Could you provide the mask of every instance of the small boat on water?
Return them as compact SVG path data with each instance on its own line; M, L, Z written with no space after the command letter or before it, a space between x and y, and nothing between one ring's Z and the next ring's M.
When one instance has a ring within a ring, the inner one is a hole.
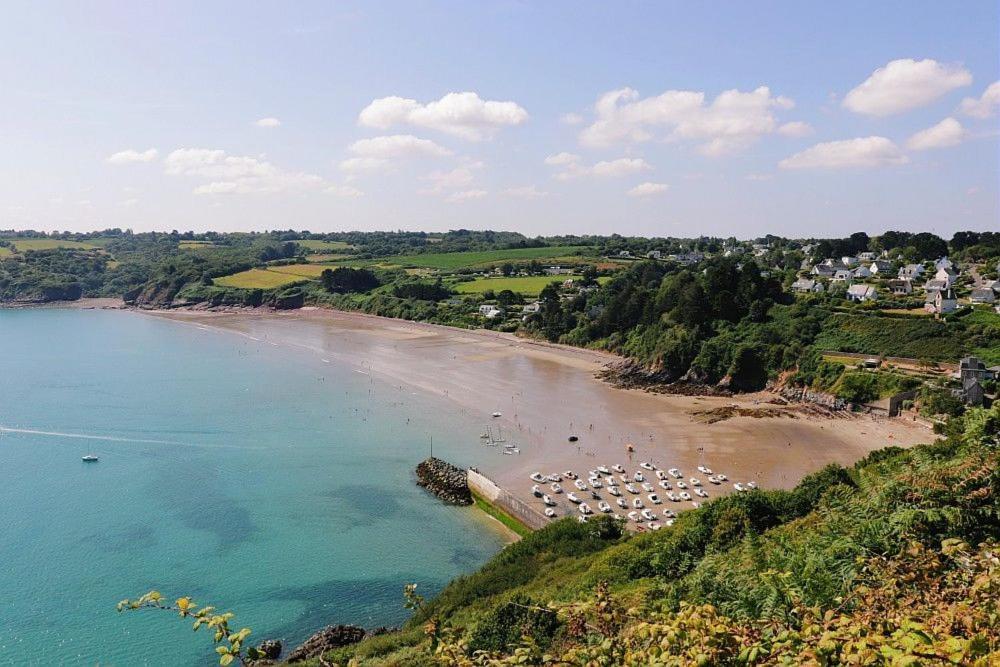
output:
M712 470L706 466L700 465L697 468L700 472L706 475L710 475L712 474Z
M562 480L562 476L558 474L551 474L547 476L547 480L551 482L561 482Z
M82 461L85 462L96 462L100 459L97 455L91 454L86 455L82 456Z
M535 497L542 497L543 493L538 485L537 484L532 486L532 492Z
M672 502L679 502L680 498L674 493L671 491L666 493L666 497Z
M568 437L568 441L571 442L577 442L579 439L579 437L575 435L572 435Z
M542 496L543 503L548 506L554 506L557 504L556 503L551 497L546 494Z
M572 493L567 494L567 499L571 502L575 504L577 504L581 503L581 499L580 498L575 495L577 494L570 492Z
M603 487L603 483L600 478L592 478L588 480L592 486L596 488L600 488Z
M498 418L502 416L502 413L497 411L498 412L493 412L492 415L493 418Z
M554 518L557 516L555 510L550 507L546 507L544 511L545 516L549 518Z
M538 483L542 483L546 481L547 478L539 472L535 472L530 475L530 479Z
M708 476L708 481L713 484L717 485L721 483L721 480L716 476Z
M602 465L597 468L598 472L604 475L609 475L612 473L611 472L606 466Z

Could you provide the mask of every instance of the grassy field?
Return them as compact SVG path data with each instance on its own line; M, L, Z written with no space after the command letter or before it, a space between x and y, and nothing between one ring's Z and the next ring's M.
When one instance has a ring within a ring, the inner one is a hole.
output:
M351 258L351 255L335 253L322 253L320 254L310 254L305 257L306 261L311 263L334 262Z
M332 267L315 264L294 264L292 265L281 265L268 267L267 271L313 279L318 278L323 271Z
M209 241L189 240L181 240L178 245L179 249L194 249L211 247L215 244Z
M255 288L266 289L273 288L300 281L308 277L300 275L279 272L266 269L251 269L235 274L215 279L214 283L219 286L249 289Z
M480 278L470 282L461 282L454 285L455 291L462 294L476 294L491 290L498 292L504 290L509 290L527 296L537 296L545 286L552 282L561 283L568 279L578 280L582 277L578 275L566 275L552 276L547 275L543 276L528 276ZM598 282L603 283L610 279L609 277L599 277Z
M58 248L89 249L96 249L97 246L93 244L82 242L55 239L13 238L8 238L13 244L18 252L22 252L32 250L46 250Z
M0 246L0 258L8 256L13 254L13 251L9 248L5 246Z
M505 512L477 494L472 493L476 507L497 520L509 529L521 537L525 537L532 532L525 524Z
M526 248L448 253L433 253L413 255L397 255L378 260L386 263L406 267L429 268L447 270L489 265L507 261L527 261L566 256L582 250L589 250L588 246L558 246L543 248Z
M351 247L348 243L337 241L311 240L299 240L294 242L310 251L319 252L327 252L347 249Z

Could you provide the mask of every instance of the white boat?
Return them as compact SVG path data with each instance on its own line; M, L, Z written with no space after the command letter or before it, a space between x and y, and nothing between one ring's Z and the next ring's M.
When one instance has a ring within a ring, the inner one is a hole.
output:
M556 473L554 473L547 476L548 481L553 482L561 482L562 480L562 476Z
M655 473L657 479L661 480L665 480L667 477L666 473L665 473L661 470L656 470Z
M625 474L619 475L622 482L627 484L631 481L629 477Z
M733 485L736 491L741 492L746 490L746 489L742 483L737 482Z
M579 490L583 491L587 489L587 485L581 480L577 479L578 480L574 480L574 486Z
M690 501L692 498L690 494L685 491L679 494L680 498L685 501Z
M82 456L82 461L85 462L96 462L100 459L97 455L91 454L86 455Z
M574 472L570 471L566 471L562 474L565 478L573 480L577 479L577 475Z
M571 492L571 493L567 494L567 499L571 502L577 504L581 502L580 498L575 495L575 494Z
M555 501L551 499L551 497L546 494L545 493L542 497L543 503L548 506L553 506L557 505Z
M619 483L614 477L608 477L605 481L607 486L610 487L617 487Z
M721 480L716 476L709 476L708 479L709 482L715 485L721 484Z
M578 508L581 514L586 515L592 514L592 509L585 503L581 503Z
M546 516L550 518L554 518L557 516L555 510L550 507L546 507L544 511L545 516Z
M631 511L627 515L629 519L635 522L640 522L641 518L639 512L635 511Z
M666 518L676 518L676 513L672 510L668 508L667 508L662 511L662 515Z
M674 525L675 519L672 518L667 520L663 523L668 527Z
M644 507L644 503L643 503L642 499L637 497L632 500L632 504L633 508L638 509L640 509Z
M557 483L552 483L550 486L551 491L556 494L560 494L564 492L563 491L562 487Z
M612 508L606 501L602 501L598 503L598 509L603 513L608 513L612 512Z
M626 484L625 487L626 491L627 491L632 494L637 494L638 490L631 484Z
M654 488L651 484L647 482L643 482L641 485L644 491L649 492L653 492Z
M649 521L653 520L655 518L651 511L648 509L643 509L640 513L642 517Z
M682 478L682 474L680 473L679 469L675 468L672 468L668 470L668 474L677 479L681 479Z
M666 493L666 497L671 501L674 502L679 502L679 497L671 491Z
M747 481L746 486L750 489L757 489L758 487L757 483L754 481Z
M597 468L598 472L599 472L604 475L609 475L612 473L611 472L607 467L602 465Z
M625 468L619 464L616 464L612 466L612 470L619 473L623 473L625 472Z
M647 497L652 504L656 505L661 504L662 501L659 498L656 493L650 493Z
M532 492L535 497L540 497L544 494L543 493L538 485L537 484L532 486Z
M640 462L640 467L647 470L651 471L655 468L648 462Z
M647 526L650 530L655 531L659 530L662 526L658 523L652 521L647 524Z
M589 481L591 485L592 486L596 488L600 488L604 486L600 478L594 478L589 480Z
M716 476L720 481L727 481L727 476L721 473L717 473Z
M690 484L695 487L701 486L702 484L700 480L693 477L689 479Z
M623 509L627 509L628 505L627 501L623 498L620 497L616 499L616 503L619 507Z
M493 412L492 415L493 418L498 418L502 416L502 413L500 412Z
M705 498L709 497L709 494L701 488L697 488L696 490L695 488L695 494L700 497Z
M665 480L659 482L659 487L664 490L671 490L672 488L671 484Z
M538 483L543 483L548 479L543 475L539 472L535 472L530 475L530 479Z
M688 487L686 483L682 480L679 480L676 482L677 488L682 489L687 489Z
M710 475L712 474L712 470L706 466L700 465L697 468L700 472L706 475Z
M633 476L634 481L637 482L643 482L645 478L644 477L641 472L636 472Z
M617 487L615 486L608 486L608 491L611 495L616 496L620 496L621 494Z

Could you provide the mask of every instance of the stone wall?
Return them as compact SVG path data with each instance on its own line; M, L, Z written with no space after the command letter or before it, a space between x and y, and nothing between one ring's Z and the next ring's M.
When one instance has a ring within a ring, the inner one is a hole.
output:
M432 457L420 463L416 468L417 484L434 494L446 502L462 505L471 505L473 501L469 488L467 472L463 469L436 458Z
M470 468L467 473L468 485L470 489L502 510L520 521L533 530L540 529L549 523L549 519L541 513L503 488L474 468Z

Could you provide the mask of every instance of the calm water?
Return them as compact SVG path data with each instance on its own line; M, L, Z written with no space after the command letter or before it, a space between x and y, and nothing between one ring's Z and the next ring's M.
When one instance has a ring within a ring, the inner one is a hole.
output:
M473 570L502 546L502 536L476 511L442 506L412 484L412 471L433 438L435 454L466 464L483 449L475 445L481 427L449 406L310 355L233 335L126 312L55 310L0 311L0 520L0 664L214 665L210 636L192 633L188 624L163 611L116 615L115 602L155 588L172 598L183 594L236 612L238 625L253 627L255 640L277 637L292 645L328 623L395 624L405 619L401 594L404 582L418 582L421 592L432 593L456 575ZM85 453L99 454L99 464L81 463Z

